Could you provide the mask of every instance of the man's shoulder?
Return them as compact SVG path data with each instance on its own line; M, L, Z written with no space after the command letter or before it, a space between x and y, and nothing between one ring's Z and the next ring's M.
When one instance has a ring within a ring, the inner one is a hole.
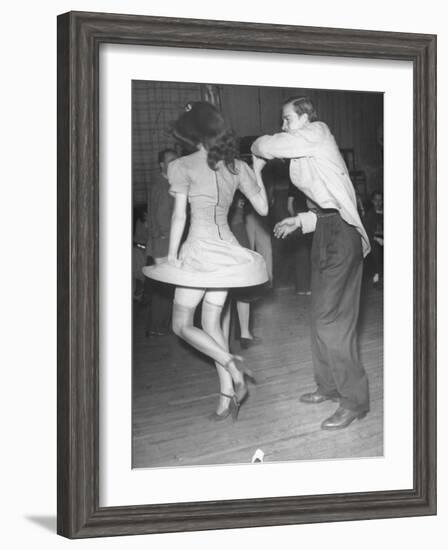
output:
M326 139L331 136L331 132L325 122L320 121L316 121L310 123L303 132L303 136L307 138L309 141L316 142L324 141Z

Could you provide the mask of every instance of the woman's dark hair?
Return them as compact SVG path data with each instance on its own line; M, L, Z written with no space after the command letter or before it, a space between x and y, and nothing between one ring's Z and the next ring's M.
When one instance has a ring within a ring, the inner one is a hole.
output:
M212 170L216 170L218 162L222 160L227 168L233 173L237 173L235 161L238 155L238 146L236 138L232 131L226 128L225 122L221 113L212 104L205 102L196 102L187 104L185 110L174 124L173 132L175 137L190 146L196 148L201 143L208 152L207 159L207 163Z
M299 116L306 114L308 115L308 119L310 122L317 121L318 119L316 111L312 102L308 97L291 97L283 102L283 107L288 104L292 104L295 111Z

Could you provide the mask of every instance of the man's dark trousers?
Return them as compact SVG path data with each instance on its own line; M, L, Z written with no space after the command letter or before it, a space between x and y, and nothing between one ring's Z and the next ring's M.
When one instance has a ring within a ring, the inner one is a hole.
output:
M338 213L324 211L319 214L313 241L311 257L312 268L311 281L312 300L311 315L311 340L315 380L319 391L324 395L339 397L341 406L348 409L361 412L369 410L369 392L367 376L360 362L357 335L357 331L363 263L361 237L357 230L345 222Z

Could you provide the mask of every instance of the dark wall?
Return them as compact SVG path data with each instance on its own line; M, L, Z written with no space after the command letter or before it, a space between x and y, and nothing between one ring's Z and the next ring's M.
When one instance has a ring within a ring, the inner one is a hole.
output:
M382 165L382 147L383 95L378 93L354 92L229 85L217 85L212 87L218 90L223 114L239 137L279 132L281 124L281 106L284 100L292 96L307 95L313 100L320 119L328 124L337 141L340 148L353 149L355 158L355 168L366 173L366 193L383 186ZM192 83L133 81L133 124L132 128L133 146L133 192L134 204L146 204L147 190L159 168L157 162L157 151L175 145L169 128L188 102L200 100L204 95L204 85ZM291 286L294 280L294 240L279 241L273 238L274 272L277 286ZM287 173L275 178L275 202L269 214L270 225L288 215L286 208L288 180Z
M334 135L340 147L354 150L356 169L365 171L367 182L367 192L383 186L382 167L382 155L378 131L382 128L383 106L383 95L378 93L296 89L268 87L227 85L217 85L221 99L222 110L230 125L239 136L258 135L278 132L281 124L281 104L287 97L298 95L309 95L315 103L320 119L327 123ZM173 140L170 134L170 126L184 107L187 102L199 100L202 96L203 85L196 83L133 81L133 122L132 126L133 146L133 186L134 202L141 203L146 201L147 188L158 169L156 153L163 148L173 146Z
M175 145L170 132L171 124L189 101L196 101L200 99L200 85L195 83L160 82L154 81L133 81L132 86L132 172L133 200L134 204L141 204L146 203L147 193L147 186L150 185L159 169L157 158L159 151Z
M340 148L354 150L355 169L364 171L366 176L367 192L383 187L382 150L383 94L379 93L280 88L239 86L221 86L223 111L238 135L259 135L278 132L281 124L281 106L284 100L292 96L308 95L314 102L319 118L327 124L334 135Z

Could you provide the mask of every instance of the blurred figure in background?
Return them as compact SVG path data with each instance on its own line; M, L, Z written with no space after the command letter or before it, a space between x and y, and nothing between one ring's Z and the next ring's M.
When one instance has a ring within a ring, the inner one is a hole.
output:
M168 165L179 156L174 149L167 148L159 152L158 159L160 171L148 189L148 232L147 255L152 257L152 261L147 262L158 264L167 259L169 245L170 223L174 204L174 200L169 191L169 184L167 175ZM151 302L147 323L146 334L154 336L161 336L169 333L170 331L173 290L170 285L154 281L147 282L150 286Z
M256 291L257 287L254 288L237 288L230 291L230 295L231 299L235 300L240 332L239 342L242 348L246 349L253 345L261 343L261 338L254 336L250 328L250 314L251 302L257 298ZM229 212L229 226L240 245L246 248L251 248L246 228L245 219L245 211L248 205L244 196L241 192L237 191L231 208Z
M310 295L311 277L311 266L310 259L312 240L312 234L304 234L300 231L296 231L290 237L295 240L296 247L294 252L295 260L295 290L298 295ZM307 212L309 209L306 196L295 186L290 182L288 190L287 209L290 216L295 216L302 212Z
M142 270L146 263L146 247L148 232L147 217L147 213L145 205L134 206L133 213L133 238L132 261L133 296L133 301L142 302L144 291L144 276Z
M383 230L383 195L381 191L376 190L371 195L371 206L368 208L364 218L364 224L372 247L370 261L372 266L373 274L372 281L375 287L382 288L383 278L383 247L384 243Z
M149 218L148 222L149 232L149 236L148 250L153 258L155 263L159 263L167 257L168 253L170 226L170 222L174 203L174 199L169 192L169 185L167 175L168 164L179 157L175 150L167 148L159 152L158 157L158 162L160 167L160 171L150 185L148 191L148 212Z

